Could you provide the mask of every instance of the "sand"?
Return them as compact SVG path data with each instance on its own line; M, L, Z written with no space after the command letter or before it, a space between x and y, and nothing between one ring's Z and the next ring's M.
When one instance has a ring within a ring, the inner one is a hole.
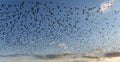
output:
M104 61L92 60L94 59L90 60L85 60L73 59L66 59L62 60L64 59L60 59L48 60L24 60L26 59L20 60L15 60L17 59L13 60L4 60L0 61L1 62L102 62Z
M34 59L29 59L27 58L28 59L22 58L23 59L19 58L14 58L8 59L0 60L0 62L120 62L120 57L116 57L112 58L108 58L94 59L56 59L48 60Z

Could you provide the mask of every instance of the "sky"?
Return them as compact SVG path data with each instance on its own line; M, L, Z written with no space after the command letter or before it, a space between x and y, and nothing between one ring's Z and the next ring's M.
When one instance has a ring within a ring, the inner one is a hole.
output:
M119 16L120 16L119 10L120 2L119 0L73 0L34 0L0 0L0 53L5 54L25 53L29 54L33 53L38 54L47 54L66 53L84 53L94 51L101 49L111 50L118 49L120 48L120 39L119 41L120 33L120 20Z

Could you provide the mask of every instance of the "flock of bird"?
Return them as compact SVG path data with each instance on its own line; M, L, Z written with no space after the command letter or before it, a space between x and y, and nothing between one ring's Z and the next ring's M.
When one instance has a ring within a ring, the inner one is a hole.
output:
M40 43L40 45L44 44L44 41L47 42L60 40L59 42L63 41L69 38L75 38L77 42L78 40L79 42L83 41L84 43L84 39L85 39L94 33L95 31L101 34L103 33L103 37L105 36L104 34L104 30L107 30L107 28L100 28L102 27L102 23L97 19L95 18L100 18L98 17L103 15L105 14L100 11L101 8L95 7L89 7L85 6L84 9L79 8L81 7L68 6L63 3L65 2L51 2L53 1L47 2L43 2L36 0L37 1L21 2L17 3L19 4L13 3L15 4L0 4L0 43L4 42L3 49L4 47L19 46L25 48L31 48L30 45L33 48L41 48L41 46L39 47L35 45L38 43ZM104 24L108 25L113 28L116 28L116 25L110 25L109 22L110 21L108 21L104 23ZM119 14L119 11L115 10L112 13L112 15ZM108 17L104 17L103 20L110 20L109 19ZM116 19L117 18L114 18L114 22ZM67 38L64 37L68 36L67 37ZM43 40L41 40L42 38ZM42 41L43 43L41 43Z

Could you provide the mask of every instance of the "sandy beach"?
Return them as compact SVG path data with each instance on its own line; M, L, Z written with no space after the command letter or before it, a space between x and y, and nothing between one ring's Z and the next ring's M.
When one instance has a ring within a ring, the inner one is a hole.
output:
M34 59L30 59L26 58L28 59L22 58L16 58L8 59L0 60L0 62L120 62L120 57L116 57L112 58L107 58L93 59L54 59L48 60Z

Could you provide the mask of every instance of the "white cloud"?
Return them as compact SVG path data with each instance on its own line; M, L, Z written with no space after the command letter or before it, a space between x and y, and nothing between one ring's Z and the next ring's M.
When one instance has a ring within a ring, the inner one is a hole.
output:
M52 45L57 43L54 41L50 42L49 45Z
M112 6L115 1L116 0L111 0L107 2L103 2L100 6L101 10L100 8L100 11L104 12L108 11L111 6Z
M109 51L106 49L98 49L100 50L96 50L95 53L103 53Z
M61 43L57 45L65 50L65 53L71 53L71 52L67 46L68 45L64 43Z
M63 43L58 43L54 41L53 41L48 44L50 45L55 45L65 50L65 53L72 53L69 51L69 47L68 49L67 44Z
M59 46L60 47L64 48L66 50L67 49L67 45L63 43L60 43Z

